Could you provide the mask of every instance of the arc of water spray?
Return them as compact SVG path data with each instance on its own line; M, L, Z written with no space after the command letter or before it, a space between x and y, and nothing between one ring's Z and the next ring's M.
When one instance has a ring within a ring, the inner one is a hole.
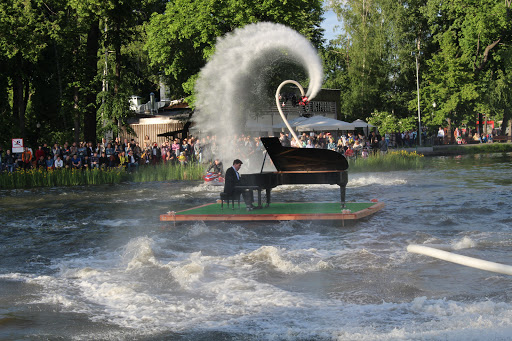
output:
M303 147L299 144L299 140L290 125L281 108L280 101L279 96L280 98L280 93L283 86L287 84L292 84L296 85L299 89L301 93L301 97L305 97L305 93L303 87L297 81L291 80L286 80L281 83L277 89L275 97L276 101L276 105L282 119L290 132L295 139L296 143L299 147L299 148Z

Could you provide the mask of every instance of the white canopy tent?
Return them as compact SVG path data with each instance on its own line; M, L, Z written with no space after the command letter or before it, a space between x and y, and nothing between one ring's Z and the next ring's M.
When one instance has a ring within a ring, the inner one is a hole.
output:
M296 127L298 131L323 131L328 130L332 131L341 130L353 130L356 128L353 124L343 121L321 116L314 116L310 118L297 124Z
M308 119L309 118L305 117L300 116L300 117L295 118L288 121L291 127L295 127L302 122ZM271 127L277 129L286 128L286 126L284 122L280 122L275 124Z

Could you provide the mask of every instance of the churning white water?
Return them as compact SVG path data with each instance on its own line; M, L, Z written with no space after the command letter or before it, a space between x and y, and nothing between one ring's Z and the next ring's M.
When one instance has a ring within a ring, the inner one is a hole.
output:
M512 336L512 277L470 268L407 252L408 244L451 244L455 253L512 265L511 158L505 157L431 158L427 169L419 171L350 174L346 200L361 201L377 198L387 206L375 215L344 228L320 222L242 223L190 223L176 226L158 221L159 214L211 202L219 195L197 182L163 182L70 188L38 189L30 191L0 191L0 251L0 339L135 340L510 340ZM279 186L273 196L276 201L287 201L292 196L304 201L338 201L338 186L318 185L314 186Z

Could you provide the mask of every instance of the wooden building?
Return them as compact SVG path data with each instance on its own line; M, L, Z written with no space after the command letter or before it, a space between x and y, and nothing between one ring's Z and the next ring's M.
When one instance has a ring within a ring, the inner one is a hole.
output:
M132 101L132 110L135 110L136 116L128 121L135 134L131 134L127 131L120 135L121 139L133 139L138 142L142 147L147 135L151 143L157 142L160 146L163 142L175 137L181 138L187 133L182 131L187 125L192 115L193 111L189 108L188 104L182 99L174 101L157 102L142 104ZM132 96L132 100L138 98Z
M149 102L145 104L140 104L140 97L133 96L131 100L131 108L136 112L136 116L128 121L135 134L126 133L120 135L121 139L134 139L142 145L147 135L151 143L155 142L159 144L172 138L176 137L181 139L187 132L193 118L193 111L183 99L170 101L171 100L155 101L153 96ZM282 107L283 112L289 121L302 115L307 117L320 115L340 120L340 89L322 89L313 100L304 106L297 103L301 96L292 99L292 94L286 94L287 99ZM273 128L274 125L283 122L274 102L270 100L267 104L262 106L256 115L247 117L245 131L257 136L275 135L280 129Z

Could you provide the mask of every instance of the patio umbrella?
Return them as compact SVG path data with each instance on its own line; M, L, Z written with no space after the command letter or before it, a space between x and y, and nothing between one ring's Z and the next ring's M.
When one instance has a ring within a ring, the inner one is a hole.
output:
M354 121L353 120L352 125L353 123L356 128L362 128L375 127L375 126L364 121L360 119L358 119Z
M364 121L360 119L358 119L354 121L353 120L352 125L353 123L356 128L363 128L363 132L365 127L366 128L365 135L368 136L369 132L369 128L372 127L372 128L375 127L375 126Z

